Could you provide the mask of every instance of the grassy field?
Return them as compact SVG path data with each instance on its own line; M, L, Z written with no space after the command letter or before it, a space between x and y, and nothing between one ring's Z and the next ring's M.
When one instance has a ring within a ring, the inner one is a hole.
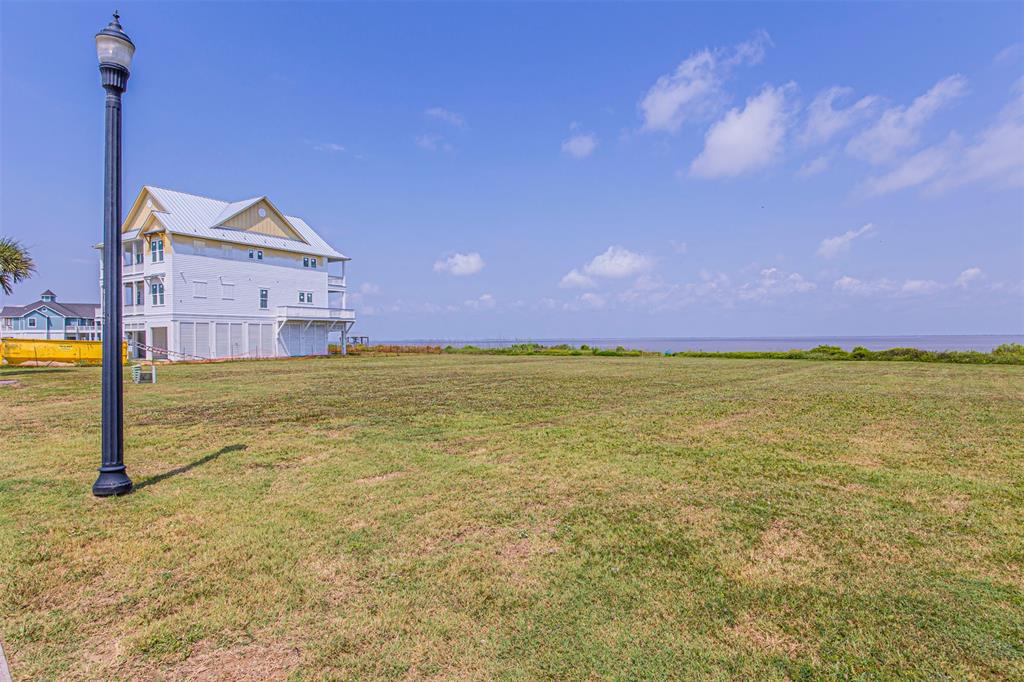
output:
M1024 679L1024 368L1007 366L644 358L435 355L214 364L162 368L157 386L126 386L126 452L135 493L102 501L89 495L99 457L99 369L0 369L0 406L0 633L16 679L640 679Z

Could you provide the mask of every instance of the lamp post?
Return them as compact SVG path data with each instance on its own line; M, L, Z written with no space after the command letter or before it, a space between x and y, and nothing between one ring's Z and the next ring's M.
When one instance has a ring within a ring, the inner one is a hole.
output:
M96 47L102 86L106 92L105 118L104 203L104 248L103 252L104 290L103 294L104 310L102 337L102 458L98 477L92 488L94 496L124 495L132 489L132 483L126 472L123 457L123 404L122 329L121 210L122 153L121 148L121 97L126 87L135 46L119 24L119 14L115 11L112 22L96 35Z

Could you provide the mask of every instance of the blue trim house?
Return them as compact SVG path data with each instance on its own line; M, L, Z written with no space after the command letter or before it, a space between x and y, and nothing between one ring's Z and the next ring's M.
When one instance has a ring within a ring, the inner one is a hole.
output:
M99 318L99 303L58 303L56 295L48 289L42 293L39 301L23 306L5 306L0 312L0 337L7 338L74 340L100 340L101 324Z

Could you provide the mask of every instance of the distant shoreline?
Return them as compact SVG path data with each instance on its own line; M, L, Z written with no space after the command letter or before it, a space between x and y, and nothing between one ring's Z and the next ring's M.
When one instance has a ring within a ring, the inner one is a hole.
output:
M897 347L912 347L929 351L969 351L988 352L1000 345L1011 343L1024 344L1024 334L976 334L972 335L875 335L853 336L774 336L752 337L633 337L611 338L576 337L542 337L466 339L447 338L394 340L386 339L370 339L373 344L462 347L469 345L485 348L504 348L514 344L535 343L547 346L562 345L580 346L585 344L592 347L613 349L619 347L658 352L702 351L707 352L777 352L791 350L807 350L823 345L839 346L845 350L860 346L873 350L884 350Z

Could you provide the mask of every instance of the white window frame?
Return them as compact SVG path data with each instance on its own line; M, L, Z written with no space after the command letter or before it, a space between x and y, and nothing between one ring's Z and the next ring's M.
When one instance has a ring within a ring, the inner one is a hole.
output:
M153 263L164 262L164 241L162 237L153 237L150 242L151 262Z
M308 256L304 256L303 259L303 267L305 268L309 268L310 266L310 260Z
M311 291L307 291L306 294L306 303L312 305L313 303L313 292Z
M299 291L298 294L298 302L304 304L306 301L305 294L307 293L304 291Z
M221 300L234 300L235 283L231 282L227 282L222 279L221 282Z
M255 259L255 249L250 248L248 251L248 258L251 260Z
M157 306L163 306L165 301L164 296L165 290L163 282L153 282L150 287L150 291L152 299L152 305Z
M310 257L310 267L314 269L318 268L317 262L317 258L315 257Z
M260 310L265 310L269 309L269 289L261 288L259 290L258 305Z
M193 289L193 298L208 298L208 282L204 280L200 280L192 279Z
M28 328L36 328L37 326L37 319L34 317L29 317L27 323Z
M262 261L264 257L264 254L262 250L257 250L256 255L256 259L260 261Z

